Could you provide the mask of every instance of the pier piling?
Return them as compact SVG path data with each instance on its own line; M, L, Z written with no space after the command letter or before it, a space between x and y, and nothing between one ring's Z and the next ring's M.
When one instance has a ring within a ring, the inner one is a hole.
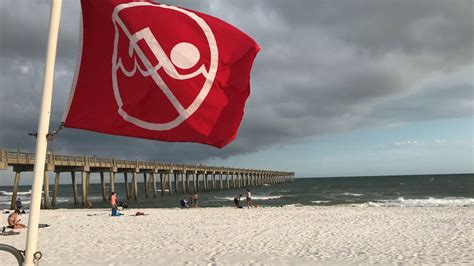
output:
M178 183L179 173L175 172L174 173L174 190L177 195L178 193Z
M12 210L16 208L16 204L17 194L19 189L20 173L22 172L16 171L15 173L15 177L14 182L12 196L10 209Z
M59 184L60 172L58 171L56 173L55 171L55 176L53 192L52 204L51 202L52 207L55 207L56 205L57 198L58 194Z
M81 177L82 193L82 205L85 205L87 198L86 200L87 196L87 192L86 189L87 191L86 184L87 184L86 177L86 173L82 171L81 173Z
M138 199L138 190L137 177L137 173L135 172L133 172L132 179L132 197L134 200Z
M115 192L115 173L112 171L110 171L109 175L110 185L109 183L110 187L110 192Z
M43 197L44 199L43 207L46 209L49 209L49 183L48 172L46 171L44 171L44 185L43 189L44 193Z
M147 174L145 171L143 174L143 183L144 187L145 197L148 198L148 193L149 193L148 189Z
M101 188L103 202L106 202L107 200L106 194L105 181L104 173L102 172L100 172Z
M212 174L212 191L216 191L216 176L214 172Z
M127 200L129 200L131 198L128 179L128 174L127 172L123 172L124 176L125 193L126 195Z
M152 181L152 187L153 193L153 197L156 198L156 175L154 171L151 175Z
M189 175L186 171L185 173L186 183L186 193L190 193L190 184Z
M170 174L172 173L167 173L168 188L168 192L170 192L167 194L171 195L172 193L172 187L171 178Z
M78 203L77 187L75 175L75 172L73 171L71 171L71 179L73 192L74 204L77 205Z
M164 175L165 174L160 172L159 175L160 173L160 179L161 191L161 195L164 196L165 186Z

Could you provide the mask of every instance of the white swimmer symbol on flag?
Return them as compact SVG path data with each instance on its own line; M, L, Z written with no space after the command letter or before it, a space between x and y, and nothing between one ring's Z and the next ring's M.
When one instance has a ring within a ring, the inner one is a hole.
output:
M112 15L112 19L115 28L114 47L112 59L112 80L115 99L119 108L118 112L123 119L141 128L158 131L170 130L178 126L193 114L200 106L207 96L213 84L216 75L218 62L218 51L216 41L214 35L209 26L205 21L194 13L174 6L160 5L143 2L132 2L116 6ZM204 65L200 66L197 70L191 73L183 75L178 72L175 67L176 66L182 69L189 69L195 66L200 58L200 53L197 47L191 43L187 42L180 42L172 48L169 59L149 27L144 28L136 32L131 33L119 15L122 10L141 6L148 6L167 9L182 13L196 22L202 30L207 40L210 50L210 56L209 71ZM142 76L146 77L150 76L158 87L164 94L178 113L178 116L172 120L164 123L153 123L128 114L123 108L123 101L119 89L119 85L117 74L119 70L127 77L133 77L138 71ZM185 108L181 104L157 71L162 68L166 74L170 77L177 80L186 80L202 74L205 78L204 83L197 96L189 107ZM130 41L128 52L130 57L135 52L143 64L146 69L141 69L136 60L133 69L127 70L118 56L119 34L119 27L125 34ZM157 65L153 65L142 50L137 43L144 40L158 61Z

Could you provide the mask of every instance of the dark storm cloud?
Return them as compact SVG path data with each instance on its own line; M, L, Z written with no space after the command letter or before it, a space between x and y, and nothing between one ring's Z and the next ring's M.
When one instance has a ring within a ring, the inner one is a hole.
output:
M253 152L282 143L292 142L301 138L352 130L362 127L374 127L416 121L472 116L473 100L473 81L464 76L472 74L473 54L473 1L378 1L372 0L350 1L324 1L302 0L298 1L266 0L211 1L165 1L224 19L255 38L262 48L253 68L251 93L237 140L222 150L197 144L167 143L112 136L70 129L65 129L54 142L56 152L166 161L200 161L213 157L226 157ZM35 140L26 134L36 130L42 83L50 1L5 1L0 2L0 145L13 150L19 141L22 148L33 150ZM79 1L64 1L58 52L51 124L52 129L59 123L67 100L76 62L78 42ZM427 82L441 76L455 76L463 72L464 79L447 78L440 86Z

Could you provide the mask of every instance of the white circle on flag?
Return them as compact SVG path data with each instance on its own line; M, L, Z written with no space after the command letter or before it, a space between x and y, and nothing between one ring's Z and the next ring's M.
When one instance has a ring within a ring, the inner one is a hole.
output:
M200 58L200 54L198 49L197 48L197 47L190 43L186 42L181 42L174 46L171 51L171 60L173 64L182 69L188 69L196 65Z

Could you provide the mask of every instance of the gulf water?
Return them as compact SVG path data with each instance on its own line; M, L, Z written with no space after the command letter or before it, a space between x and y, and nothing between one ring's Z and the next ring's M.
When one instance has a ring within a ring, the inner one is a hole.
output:
M253 195L253 202L261 207L295 205L329 206L342 204L366 207L386 206L391 207L403 207L407 206L422 207L427 206L448 207L452 206L461 207L474 207L474 174L449 174L445 175L384 176L356 177L322 178L298 178L290 183L277 184L249 187ZM156 199L151 193L146 199L142 182L138 184L139 200L126 200L124 183L116 183L115 187L119 200L127 201L129 208L174 208L179 207L179 199L189 197L189 193L180 193L176 196L173 190L171 197L166 190L165 195L161 195L160 185L157 181ZM246 187L212 192L200 192L200 207L224 207L233 206L233 199L235 195L241 194L246 195ZM64 184L59 186L59 193L56 208L82 208L81 201L81 184L77 185L79 206L74 204L71 184ZM108 203L102 201L101 184L91 184L88 198L92 203L94 207L109 207ZM9 208L11 199L12 186L0 187L0 209ZM31 195L31 186L21 186L18 195L22 200L23 205L28 209ZM52 198L53 185L50 189L50 198ZM68 179L66 174L61 178ZM107 195L110 190L107 186ZM119 175L116 179L120 180Z

